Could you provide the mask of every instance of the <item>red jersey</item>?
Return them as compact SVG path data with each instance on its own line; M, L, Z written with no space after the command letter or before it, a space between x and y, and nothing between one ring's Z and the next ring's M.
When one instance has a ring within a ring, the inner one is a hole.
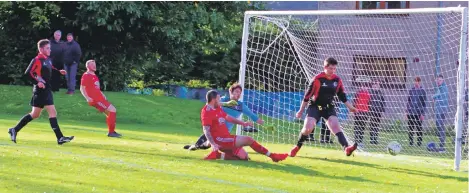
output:
M356 109L357 109L362 112L368 112L369 110L369 104L371 97L368 91L364 90L361 90L356 93L355 105Z
M227 114L223 111L221 107L215 108L211 106L207 105L205 105L201 111L201 118L202 126L210 126L210 132L213 138L219 137L222 136L229 136L230 134L228 129L225 123Z
M85 91L88 96L95 101L102 101L106 100L104 96L102 94L100 88L100 84L99 79L95 74L91 74L86 72L82 75L81 81L81 85L84 86L85 86Z

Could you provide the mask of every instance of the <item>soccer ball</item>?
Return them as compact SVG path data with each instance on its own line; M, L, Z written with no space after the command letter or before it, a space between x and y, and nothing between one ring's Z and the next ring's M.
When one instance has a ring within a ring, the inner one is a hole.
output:
M399 154L402 148L401 145L397 142L396 141L392 141L388 144L387 149L388 153L394 156L398 154L398 152Z

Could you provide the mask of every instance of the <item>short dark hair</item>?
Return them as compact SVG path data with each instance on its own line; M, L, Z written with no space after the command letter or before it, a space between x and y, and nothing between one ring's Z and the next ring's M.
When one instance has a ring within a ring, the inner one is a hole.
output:
M234 84L230 86L229 91L231 94L234 90L239 89L242 91L242 88L240 84L236 83L234 83Z
M73 36L73 33L67 33L67 36Z
M436 77L439 78L444 78L442 74L440 74Z
M41 48L42 48L47 45L50 44L50 41L46 39L42 39L37 42L38 49Z
M419 82L421 82L421 78L418 76L416 77L415 77L414 81Z
M331 65L337 65L338 64L337 60L331 57L329 57L325 59L325 66L327 67Z
M216 99L219 94L218 91L214 90L209 90L206 94L206 99L207 103L213 101L211 100Z

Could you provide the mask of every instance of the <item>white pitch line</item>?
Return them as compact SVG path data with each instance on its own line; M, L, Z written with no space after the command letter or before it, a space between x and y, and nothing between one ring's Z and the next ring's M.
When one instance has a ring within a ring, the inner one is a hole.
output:
M192 175L183 173L168 171L138 164L124 161L116 159L97 157L88 155L78 154L72 152L62 151L56 149L31 146L19 145L15 145L4 143L0 143L0 146L20 147L21 148L39 150L44 150L54 152L67 154L83 158L86 158L103 162L108 163L116 163L130 167L147 170L160 173L178 176L181 177L207 181L236 186L251 189L256 189L264 191L280 193L286 193L286 191L278 189L248 184L228 181L220 179Z

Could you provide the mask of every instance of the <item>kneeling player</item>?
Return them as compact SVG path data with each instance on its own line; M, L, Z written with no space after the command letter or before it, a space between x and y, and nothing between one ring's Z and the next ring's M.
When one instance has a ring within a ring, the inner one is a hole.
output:
M82 75L80 91L87 101L89 105L94 107L105 114L107 117L106 121L108 126L108 137L121 137L121 134L115 132L116 118L116 109L106 98L100 89L100 83L98 78L95 73L96 69L96 64L94 60L88 60L86 63L87 72Z
M275 162L281 161L287 158L288 154L281 154L271 153L264 147L258 143L252 138L248 136L231 135L226 125L226 121L245 126L252 126L252 123L242 121L227 115L222 109L220 105L220 96L218 92L214 90L210 90L206 95L207 104L204 107L201 112L201 118L204 134L214 150L204 158L207 160L216 159L241 159L246 160L247 156L242 148L245 146L250 146L255 151L261 154L263 154L271 158ZM244 154L246 157L243 157Z
M301 131L297 145L291 150L290 155L291 157L295 157L301 147L310 134L321 117L325 119L328 127L337 137L340 144L342 145L347 156L350 156L357 147L357 142L349 146L349 145L340 127L338 119L335 111L335 107L333 101L336 94L340 100L348 107L351 112L355 112L357 111L347 100L342 81L335 73L338 62L333 58L327 58L324 62L324 71L316 76L315 76L303 98L300 109L295 116L300 119L304 110L308 103L307 115L304 121L304 125Z

